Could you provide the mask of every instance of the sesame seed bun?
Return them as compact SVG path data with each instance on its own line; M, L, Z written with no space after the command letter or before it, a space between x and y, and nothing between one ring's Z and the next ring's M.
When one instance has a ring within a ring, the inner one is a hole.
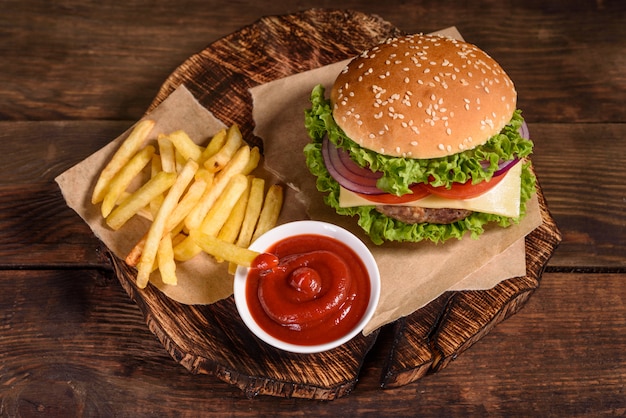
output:
M447 156L473 148L486 142L509 122L515 110L517 96L513 83L500 66L488 55L474 45L441 36L409 35L391 39L363 53L351 61L335 80L330 96L334 119L349 137L362 147L387 155L423 159Z

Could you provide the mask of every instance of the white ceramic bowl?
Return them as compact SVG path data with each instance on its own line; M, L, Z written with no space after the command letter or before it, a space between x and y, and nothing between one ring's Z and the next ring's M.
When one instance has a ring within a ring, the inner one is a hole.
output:
M370 299L364 315L355 327L340 338L327 343L315 345L299 345L282 341L265 332L255 321L249 310L246 299L246 282L249 269L241 266L237 269L234 280L234 297L237 309L244 323L258 338L275 347L286 351L298 353L316 353L329 350L345 343L360 333L372 317L379 301L381 284L379 269L373 256L365 244L349 231L335 225L318 221L297 221L278 226L262 235L249 247L253 250L263 252L277 242L287 237L305 234L313 234L326 236L337 239L351 248L362 260L368 272L370 280Z

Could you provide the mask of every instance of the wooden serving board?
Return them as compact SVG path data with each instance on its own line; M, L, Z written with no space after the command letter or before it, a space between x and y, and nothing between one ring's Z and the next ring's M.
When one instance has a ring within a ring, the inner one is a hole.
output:
M341 347L324 353L309 355L286 353L268 346L253 336L240 319L232 297L211 305L182 305L168 298L152 286L139 290L135 285L135 270L126 266L123 261L112 257L117 276L125 289L142 311L150 328L174 359L193 373L213 375L241 389L247 396L266 395L330 400L347 394L354 388L366 355L381 335L378 331L366 337L361 335ZM401 34L397 28L375 16L349 11L310 10L301 13L263 18L253 24L215 42L183 63L166 81L148 110L153 109L181 84L185 84L200 102L226 124L238 123L248 142L262 147L261 141L253 135L252 103L248 88L351 57L388 37ZM393 342L383 346L389 350L380 381L383 387L397 387L439 370L505 318L518 310L538 286L542 271L561 238L539 189L539 200L544 223L526 238L527 276L509 279L487 291L448 292L413 314L390 325Z

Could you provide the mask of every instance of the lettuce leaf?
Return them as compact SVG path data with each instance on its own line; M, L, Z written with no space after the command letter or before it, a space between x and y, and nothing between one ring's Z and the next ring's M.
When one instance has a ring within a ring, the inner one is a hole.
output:
M498 167L498 161L526 157L532 153L533 143L520 135L519 130L523 123L521 111L516 110L511 120L499 134L495 135L484 144L473 149L444 157L431 159L416 159L387 156L361 147L347 136L334 120L329 99L325 98L323 85L317 85L311 93L311 109L305 110L305 125L312 140L316 142L321 140L326 134L333 143L349 152L353 160L362 167L368 167L373 171L380 171L384 175L378 180L377 187L389 193L400 195L410 193L409 186L415 183L430 183L435 186L444 186L449 188L453 182L464 183L470 179L474 184L491 178ZM482 166L486 160L490 163L488 167Z
M449 157L429 160L423 165L418 162L414 163L406 159L372 155L376 153L365 151L346 136L332 119L329 102L323 96L323 87L317 86L313 91L311 99L313 107L305 112L305 124L312 141L303 148L309 170L316 178L316 188L325 195L325 203L334 208L339 215L358 216L358 224L370 237L373 243L378 245L386 241L399 241L418 242L424 240L440 243L452 238L460 239L465 233L470 233L473 238L478 238L484 231L484 225L493 221L504 227L518 223L526 211L526 204L534 192L536 180L530 168L530 161L525 161L522 171L520 214L519 218L510 218L497 215L475 212L463 220L450 224L409 224L387 217L376 210L374 206L364 206L344 208L339 206L339 185L330 175L324 164L321 150L323 136L328 135L329 139L340 146L356 147L361 150L361 154L373 168L391 160L397 164L395 169L385 171L390 183L399 184L413 184L417 177L425 177L422 181L427 182L428 175L433 175L442 185L451 183L450 177L460 178L474 172L475 168L467 169L481 159L486 158L497 166L497 161L505 155L510 158L528 156L532 150L532 142L521 138L517 132L523 121L520 112L516 111L511 123L499 134L490 139L489 143L475 149L466 157ZM453 170L464 174L456 174L451 176L443 171L449 171L457 162L456 158L461 158L464 168ZM387 171L397 171L394 175L387 175ZM417 170L422 174L416 175L412 172ZM485 171L479 163L480 170ZM395 160L406 160L401 163Z

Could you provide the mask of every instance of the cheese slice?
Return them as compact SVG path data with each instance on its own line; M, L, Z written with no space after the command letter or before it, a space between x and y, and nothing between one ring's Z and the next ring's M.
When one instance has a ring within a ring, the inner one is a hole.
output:
M460 200L443 198L432 194L424 198L411 202L398 204L402 206L414 206L428 208L441 208L464 209L479 212L494 214L509 217L519 217L521 185L521 178L522 164L518 163L507 172L504 177L498 184L488 191L481 195L473 198ZM339 207L370 206L376 204L342 187L340 188Z

